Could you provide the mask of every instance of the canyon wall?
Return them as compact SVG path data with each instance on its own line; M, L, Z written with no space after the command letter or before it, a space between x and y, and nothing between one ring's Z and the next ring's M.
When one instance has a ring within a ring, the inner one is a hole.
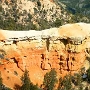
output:
M53 28L45 30L39 31L32 30L26 31L16 31L0 30L0 69L4 84L9 87L14 88L15 85L21 85L21 81L20 79L25 69L26 68L29 72L30 77L31 81L35 84L37 84L40 86L43 82L43 80L45 73L49 71L54 67L57 72L57 78L65 76L66 74L70 73L72 74L78 72L84 66L86 71L89 67L90 47L90 24L81 23L77 23L75 24L67 24L62 26L58 28Z

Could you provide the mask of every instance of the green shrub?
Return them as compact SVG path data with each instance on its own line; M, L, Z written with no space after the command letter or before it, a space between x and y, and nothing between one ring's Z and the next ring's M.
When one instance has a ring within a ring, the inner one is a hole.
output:
M0 5L0 12L2 12L2 5Z
M17 71L14 71L14 73L17 77L18 74Z
M37 2L38 7L39 6L41 6L41 4L39 0Z
M4 59L4 55L0 54L0 59Z
M61 26L62 25L62 21L60 19L56 19L55 23L54 21L54 26L57 27Z

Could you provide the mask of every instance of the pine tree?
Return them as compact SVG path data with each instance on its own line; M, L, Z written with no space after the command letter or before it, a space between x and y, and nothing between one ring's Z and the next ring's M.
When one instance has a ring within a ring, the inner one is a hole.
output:
M73 87L72 86L72 78L71 74L64 76L64 78L60 77L59 81L59 85L57 90L77 90Z
M2 83L1 72L0 73L0 90L2 90L2 86L3 84Z
M21 79L23 84L21 87L21 90L30 90L31 81L30 80L29 75L27 70L25 70L24 74Z
M53 68L50 72L45 74L44 79L44 83L43 81L44 87L44 89L47 90L53 90L54 88L54 86L57 81L56 74L56 72Z
M29 75L27 70L25 69L24 75L23 75L21 79L23 84L22 85L20 89L21 90L41 90L37 85L33 85L33 84L30 80Z

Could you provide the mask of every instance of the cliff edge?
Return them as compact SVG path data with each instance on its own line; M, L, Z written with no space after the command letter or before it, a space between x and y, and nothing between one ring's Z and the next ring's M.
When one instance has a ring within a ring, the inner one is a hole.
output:
M38 31L33 30L25 31L16 31L0 30L0 69L2 76L4 84L9 87L14 88L15 85L21 85L21 81L20 79L25 69L26 68L29 72L30 77L31 81L35 84L41 85L42 84L45 73L52 69L53 68L55 68L58 74L58 78L59 76L63 76L62 77L69 73L74 74L72 73L78 72L84 66L86 71L89 67L89 62L87 57L90 57L90 24L82 23L76 23L74 24L67 24L62 26L58 28L51 28L46 30Z

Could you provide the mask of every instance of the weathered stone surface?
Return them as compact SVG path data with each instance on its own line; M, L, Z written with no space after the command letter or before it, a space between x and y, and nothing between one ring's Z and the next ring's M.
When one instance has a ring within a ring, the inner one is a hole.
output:
M87 61L84 66L84 64L86 57L90 58L90 50L89 52L90 44L90 40L89 35L90 37L90 32L89 27L90 29L90 24L80 23L76 23L78 24L69 24L62 26L59 28L53 28L45 30L39 31L32 30L28 31L16 31L0 30L0 71L1 71L4 84L12 88L14 88L15 83L16 84L21 85L21 81L20 79L22 75L25 68L29 71L30 78L33 83L36 84L40 85L42 84L45 73L49 71L50 69L55 68L59 76L61 75L62 77L69 73L73 74L74 73L79 71L81 67L86 67L86 70L89 66L87 68ZM9 82L11 83L8 83Z

